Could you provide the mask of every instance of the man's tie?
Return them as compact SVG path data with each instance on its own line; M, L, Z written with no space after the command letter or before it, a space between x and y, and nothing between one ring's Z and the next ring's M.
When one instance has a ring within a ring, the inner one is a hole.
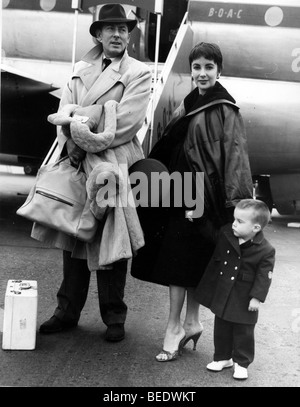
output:
M104 58L103 61L103 71L110 65L112 61L110 60L112 59Z

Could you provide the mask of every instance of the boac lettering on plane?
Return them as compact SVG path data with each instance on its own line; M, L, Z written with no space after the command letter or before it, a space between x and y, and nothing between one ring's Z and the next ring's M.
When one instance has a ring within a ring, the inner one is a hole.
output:
M209 9L208 17L216 16L220 18L233 19L231 18L241 19L241 15L243 11L242 9L235 10L232 8L231 8L227 10L224 8L215 9L213 7Z

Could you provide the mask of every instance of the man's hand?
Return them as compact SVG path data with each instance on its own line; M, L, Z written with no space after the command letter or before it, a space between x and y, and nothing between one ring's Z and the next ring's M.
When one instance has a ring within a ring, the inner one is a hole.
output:
M86 152L76 145L74 141L70 138L66 140L66 146L68 155L71 162L73 164L74 164L77 168L80 163L85 157L86 156Z
M253 297L250 301L248 309L248 311L258 311L260 303L260 301L258 299L254 298Z

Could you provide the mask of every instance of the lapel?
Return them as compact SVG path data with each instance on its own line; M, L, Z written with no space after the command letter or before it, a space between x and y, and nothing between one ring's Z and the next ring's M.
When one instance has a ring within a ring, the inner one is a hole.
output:
M101 67L95 68L96 72L93 72L93 75L95 75L96 79L92 85L83 99L82 104L84 106L88 106L93 104L105 93L114 86L116 82L120 79L121 75L119 71L120 64L121 60L117 61L114 61L108 66L104 72L101 72Z
M102 47L96 46L82 59L90 65L78 71L77 74L81 79L83 83L87 90L86 94L82 101L82 106L88 106L93 104L105 93L115 85L115 84L120 78L122 76L120 72L120 66L123 59L127 57L126 51L121 59L116 59L108 66L104 72L102 72Z
M241 254L239 242L237 237L235 237L232 231L231 224L230 225L226 225L224 228L224 235L232 246L236 251L240 256ZM255 235L253 239L253 243L256 245L260 245L264 239L264 235L262 231L261 231Z
M224 235L227 239L231 245L239 255L239 256L241 255L239 243L238 238L233 235L231 224L230 225L226 225L226 226L224 229Z

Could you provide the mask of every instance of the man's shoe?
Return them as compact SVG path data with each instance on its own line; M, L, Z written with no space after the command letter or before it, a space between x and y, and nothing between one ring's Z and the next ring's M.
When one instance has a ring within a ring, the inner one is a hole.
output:
M229 360L215 361L212 362L207 365L207 369L211 371L218 372L222 371L225 368L229 368L233 366L233 361L234 360L230 359Z
M234 371L233 378L239 380L244 380L248 378L248 373L247 368L245 368L241 366L236 363L234 365Z
M124 324L122 323L115 323L117 324L112 324L108 326L105 337L106 340L112 342L117 342L123 340L125 337L125 333Z
M54 315L50 318L50 319L42 324L39 329L39 332L44 334L48 334L55 333L70 329L78 325L78 323L76 322L64 322L62 321Z

